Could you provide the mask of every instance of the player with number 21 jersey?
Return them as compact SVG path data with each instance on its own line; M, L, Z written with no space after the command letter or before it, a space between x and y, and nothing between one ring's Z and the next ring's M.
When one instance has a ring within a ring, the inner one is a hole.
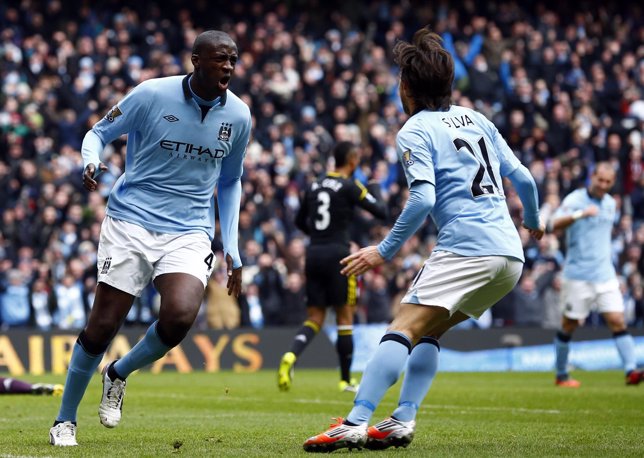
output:
M524 261L522 246L513 222L507 210L501 178L512 174L521 164L493 124L482 115L468 108L452 105L446 111L422 110L408 120L397 135L397 148L410 187L416 182L426 181L434 186L437 198L431 214L439 230L435 251L447 251L464 256L480 256L493 255L508 256ZM525 214L526 221L538 227L536 215Z

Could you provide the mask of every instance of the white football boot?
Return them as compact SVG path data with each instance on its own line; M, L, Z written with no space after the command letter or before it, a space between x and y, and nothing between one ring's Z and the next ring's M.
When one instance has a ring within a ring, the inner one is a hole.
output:
M119 423L121 419L123 399L125 394L126 381L118 379L112 381L108 375L108 369L113 362L104 367L102 373L103 389L101 401L99 407L99 415L100 421L105 427L112 428L116 427Z
M51 445L63 447L70 446L77 446L76 435L77 426L70 421L64 421L52 426L49 433L49 441Z

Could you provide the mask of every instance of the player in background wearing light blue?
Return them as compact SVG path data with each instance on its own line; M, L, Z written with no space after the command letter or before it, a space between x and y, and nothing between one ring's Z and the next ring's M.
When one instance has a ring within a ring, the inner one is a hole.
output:
M417 275L402 301L400 309L367 365L350 414L326 431L308 439L303 446L306 451L332 451L339 448L360 448L381 449L393 446L406 446L413 440L416 413L430 387L437 370L440 337L453 326L471 317L476 318L514 288L521 274L524 260L521 241L509 214L501 179L506 176L516 189L524 207L524 225L535 239L542 238L543 229L539 221L537 190L531 175L515 156L494 125L480 114L467 108L451 105L451 91L454 74L454 64L450 54L442 47L440 37L427 29L421 29L414 35L412 43L400 41L394 48L394 58L400 66L400 94L405 111L410 117L397 136L397 150L405 172L410 191L408 201L391 231L379 245L367 247L343 259L343 275L358 275L391 259L430 213L439 230L436 247ZM401 390L398 406L390 417L368 428L368 422L385 393L398 379L406 366L406 373Z
M592 309L601 313L607 326L611 331L626 374L626 385L637 385L642 381L644 373L636 368L636 358L634 341L625 324L623 299L614 267L611 260L611 235L616 215L616 202L609 193L615 182L615 171L610 163L603 162L596 164L588 188L575 190L565 197L561 205L553 216L551 223L552 230L565 230L566 246L566 255L563 269L561 298L563 315L561 328L554 340L555 352L556 386L575 388L580 387L580 382L570 377L567 369L570 343L574 331L587 317Z
M98 284L94 303L86 326L79 336L71 357L61 407L50 433L50 443L59 446L76 446L76 418L78 406L106 350L122 324L134 300L152 279L161 297L159 319L151 325L143 339L122 358L104 367L103 374L103 394L99 410L100 422L107 427L114 427L120 422L126 377L134 371L164 356L166 352L181 342L193 324L201 303L205 287L215 261L210 247L215 228L215 204L214 193L216 188L221 232L228 273L228 295L240 294L242 265L238 249L238 219L240 206L242 165L251 130L250 109L228 89L238 57L237 46L227 33L207 30L194 40L191 60L195 71L188 75L147 80L137 86L85 135L82 146L84 166L83 184L90 191L96 191L96 175L107 168L99 159L105 145L124 134L128 134L125 171L111 191L98 249Z

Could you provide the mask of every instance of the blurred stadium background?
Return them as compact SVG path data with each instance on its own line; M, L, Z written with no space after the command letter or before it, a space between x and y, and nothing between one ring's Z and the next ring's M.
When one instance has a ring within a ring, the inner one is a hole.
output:
M35 372L58 370L92 303L96 274L95 255L108 192L124 166L125 140L116 141L104 151L109 171L102 176L99 192L89 194L82 189L80 145L84 133L132 87L148 78L191 72L190 51L194 36L211 27L229 32L239 45L240 57L231 87L252 109L254 128L245 166L239 240L244 264L244 290L239 302L227 297L224 290L225 266L219 264L210 282L195 329L212 342L252 335L237 348L259 348L263 355L261 367L273 367L304 314L303 256L306 239L293 225L300 190L329 164L329 151L335 142L348 139L359 144L364 158L356 178L379 181L392 218L383 225L359 213L353 238L360 246L380 240L399 213L406 199L406 184L394 150L395 135L406 119L397 97L397 72L390 55L392 45L426 24L441 34L456 63L454 103L476 108L495 122L519 158L529 167L538 184L543 217L552 214L565 194L586 184L596 162L605 159L615 166L618 178L613 193L619 206L612 242L613 259L621 281L628 322L636 336L644 335L643 269L644 221L644 8L632 2L590 1L573 2L447 1L238 1L222 5L218 2L9 0L0 4L0 322L0 370ZM549 343L559 323L559 273L565 248L560 234L548 234L537 244L521 229L527 262L519 286L478 322L465 322L456 337L445 336L445 346L466 351L504 347L502 370L516 369L514 347L544 345L542 352L528 360L551 366ZM363 276L357 311L359 351L364 355L393 314L403 291L434 244L437 229L428 221L391 264ZM154 320L158 297L151 285L136 303L127 319L122 350L136 341L141 326ZM331 326L328 341L321 337L320 351L308 351L312 366L335 365ZM591 316L579 338L610 337L599 316ZM519 227L520 200L506 182L508 206ZM640 362L644 362L644 341L637 337ZM618 367L610 362L617 354L607 354L606 368ZM212 246L219 252L221 244L216 237ZM223 364L233 369L234 357Z

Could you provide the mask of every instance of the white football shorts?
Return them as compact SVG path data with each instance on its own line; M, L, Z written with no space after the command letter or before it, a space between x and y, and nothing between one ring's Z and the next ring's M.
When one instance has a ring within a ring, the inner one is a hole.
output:
M415 278L401 302L432 306L439 306L448 310L451 317L457 310L473 318L478 319L482 313L497 302L514 288L520 278L524 263L517 259L503 256L463 256L445 251L433 251Z
M186 273L197 277L206 286L214 265L215 257L211 250L211 243L207 235L203 232L168 234L150 231L138 225L106 216L102 224L97 256L98 282L103 282L132 295L139 296L150 281L163 274L170 273Z
M579 280L562 278L561 301L563 305L563 313L565 317L574 320L583 320L594 310L600 313L615 312L624 313L624 305L618 279L615 278L606 282L595 283Z

